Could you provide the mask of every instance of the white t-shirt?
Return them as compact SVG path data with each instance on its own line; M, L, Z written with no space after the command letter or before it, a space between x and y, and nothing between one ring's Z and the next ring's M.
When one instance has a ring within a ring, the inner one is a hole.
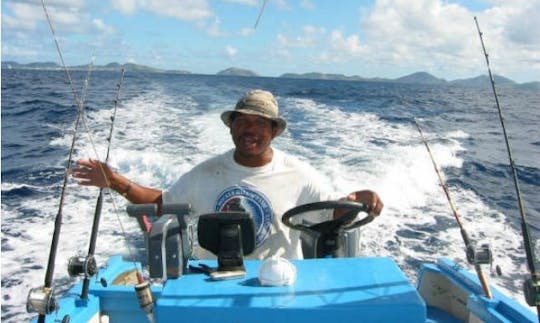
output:
M282 215L291 208L302 204L332 199L332 194L317 171L308 164L275 149L272 160L269 164L259 167L247 167L240 165L234 161L234 149L212 158L196 166L190 171L183 175L171 188L163 193L163 203L190 203L195 215L227 211L246 211L254 217L256 228L256 249L248 258L264 259L276 254L289 259L296 259L303 258L299 241L299 231L291 230L281 222ZM208 258L211 254L199 248L195 248L194 255L200 258Z

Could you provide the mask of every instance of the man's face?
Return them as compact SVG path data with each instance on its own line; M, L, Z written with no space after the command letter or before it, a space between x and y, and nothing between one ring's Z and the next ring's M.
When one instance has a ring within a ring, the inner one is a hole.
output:
M237 113L230 125L230 130L234 144L235 144L237 153L246 158L260 157L269 150L270 144L276 133L277 129L273 124L271 120L260 116L247 114Z

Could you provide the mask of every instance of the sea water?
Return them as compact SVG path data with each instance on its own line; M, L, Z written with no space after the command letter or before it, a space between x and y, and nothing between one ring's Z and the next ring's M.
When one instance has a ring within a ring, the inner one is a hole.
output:
M288 131L273 141L276 147L310 163L328 178L328 186L342 194L361 189L374 189L386 203L382 215L362 229L361 249L364 255L392 256L412 280L420 264L444 256L457 261L468 268L462 238L427 151L414 124L415 117L422 127L438 166L442 170L458 212L469 235L476 244L489 243L494 256L493 266L485 268L490 282L524 304L520 286L528 276L517 201L503 135L491 88L469 88L435 85L244 77L139 73L127 71L122 86L111 142L109 163L118 171L138 183L150 187L167 188L182 174L201 161L234 147L228 130L220 120L221 111L233 108L238 98L248 89L260 88L272 91L277 98L282 116L288 120ZM29 289L43 284L55 218L60 210L59 201L70 146L73 139L78 109L73 92L84 102L84 114L76 133L74 158L105 158L120 72L73 73L74 89L70 88L63 73L58 71L2 70L2 256L2 320L16 322L31 318L24 307ZM536 90L506 87L498 89L533 241L539 235L540 215L540 93ZM67 184L62 212L63 218L53 285L59 293L77 281L68 276L66 268L69 257L86 254L98 189L77 185L71 178ZM108 256L119 253L143 260L142 235L134 219L128 218L125 212L126 201L116 194L106 193L96 250L97 263L102 265ZM500 267L503 276L495 275L495 265Z

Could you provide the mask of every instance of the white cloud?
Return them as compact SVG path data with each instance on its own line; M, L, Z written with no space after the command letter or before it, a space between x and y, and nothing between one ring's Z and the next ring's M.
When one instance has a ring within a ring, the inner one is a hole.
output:
M2 12L3 26L7 27L7 31L11 32L19 30L35 30L39 24L46 20L46 17L42 6L38 1L33 2L21 1L19 2L7 2L6 5L8 12ZM80 0L75 1L63 0L57 0L55 1L47 1L46 4L47 13L54 27L76 30L80 30L87 19L83 18L84 1Z
M420 70L426 70L440 75L442 71L435 71L434 69L446 67L456 74L455 67L461 66L462 72L475 61L470 58L478 54L478 41L475 35L473 14L460 5L443 2L439 0L423 0L415 1L396 0L392 1L377 1L372 8L364 14L361 24L365 45L362 49L366 57L371 57L370 63L374 64L399 66L407 68L412 72ZM349 44L354 47L354 39L349 39ZM350 53L358 53L357 50Z
M30 44L26 44L23 46L14 46L6 45L2 44L2 55L10 57L24 57L31 60L44 59L41 55L43 53L36 48L32 48Z
M46 6L57 7L75 8L79 8L83 7L86 1L87 0L48 0L46 1L45 2ZM39 1L30 0L30 2L34 3Z
M233 3L237 3L252 6L256 6L260 5L260 2L257 0L223 0L226 2Z
M325 35L326 31L323 27L316 27L311 25L307 25L302 27L302 34L298 36L294 37L288 37L280 32L277 36L277 41L280 46L287 48L311 48L315 46L319 41L321 36Z
M483 33L491 64L494 73L512 77L512 75L523 76L529 75L529 79L533 76L537 81L540 74L540 35L538 32L538 21L540 21L540 2L536 1L525 1L521 0L509 2L501 2L488 10L479 14L480 25Z
M535 69L540 76L540 35L537 31L537 25L540 20L540 1L520 0L511 2L499 1L484 11L474 12L459 4L438 0L378 0L370 7L359 8L359 19L360 23L358 31L344 31L337 28L326 34L325 29L314 26L304 26L301 33L297 36L283 32L276 35L277 44L272 53L290 56L301 53L305 63L333 64L333 69L345 68L346 64L352 63L356 66L367 67L375 73L383 71L397 74L388 76L400 76L404 73L422 70L451 79L485 73L485 65L473 18L478 15L493 66L495 61L498 74L518 77L526 74L526 69ZM312 49L312 52L302 52L303 49Z
M319 27L311 25L302 26L302 33L298 36L287 36L280 33L276 37L281 56L291 56L291 51L295 51L307 49L311 50L312 54L304 58L318 64L325 64L355 60L362 55L366 53L368 49L366 45L362 44L358 35L352 34L347 36L338 30L334 30L328 34L324 27ZM275 53L279 53L276 49Z
M113 7L119 10L123 13L129 15L134 13L138 10L149 11L157 15L176 18L185 21L198 21L212 18L214 14L209 5L208 0L112 0Z
M36 23L44 19L43 9L35 4L21 3L13 3L9 2L5 5L12 11L12 16L7 14L3 13L2 21L2 25L12 30L32 30L36 27Z
M208 1L198 0L155 0L147 2L147 5L150 10L158 14L172 17L187 21L194 21L211 18L215 15L210 8Z
M237 49L230 45L229 44L226 48L226 52L228 57L230 58L234 58L236 55L238 51L237 50Z
M114 8L118 10L124 14L130 15L134 13L137 9L138 7L143 5L143 1L137 0L112 0L111 2Z
M532 1L517 6L514 2L504 3L503 7L499 8L507 13L504 16L504 37L508 39L508 41L525 45L534 45L538 46L540 43L540 34L538 31L538 23L540 20L540 1ZM496 15L497 19L501 19L502 14Z
M223 34L220 29L220 22L211 8L208 0L112 0L113 7L126 15L131 15L138 11L147 11L159 16L174 18L183 21L192 22L197 27L213 37L222 36Z
M539 62L540 58L540 35L537 31L537 23L540 19L540 3L527 1L508 2L504 1L482 12L474 13L462 6L438 0L420 0L416 1L396 0L376 1L373 7L366 11L361 20L362 31L365 45L363 49L366 53L365 57L372 57L371 62L379 65L392 64L399 66L408 66L411 71L424 70L453 77L458 76L469 76L473 70L476 74L484 68L479 39L474 23L473 16L478 15L485 40L489 39L490 57L514 56L514 58L498 65L500 73L510 73L513 68L518 67L503 66L503 64L518 65L522 59ZM350 35L346 43L336 35L333 42L347 44L352 49L356 47L356 39ZM357 50L349 50L350 55L358 54Z
M197 25L200 29L205 30L205 32L211 36L216 37L222 36L224 35L220 29L221 23L220 19L216 18L212 21L202 21L197 23Z
M92 22L95 27L106 34L110 34L114 33L114 28L105 24L101 19L95 18Z
M338 53L342 53L347 54L353 56L357 56L366 53L367 50L365 45L360 45L359 35L353 35L346 37L339 31L332 31L330 38L330 45L333 50Z
M241 29L241 30L238 34L241 36L249 36L255 33L255 29L254 28L248 27L249 28L245 28Z
M72 26L76 26L81 24L81 14L78 8L53 8L55 7L49 9L52 17L51 19L54 19L54 23L57 25Z
M378 1L363 24L366 29L369 43L387 44L387 48L391 50L395 46L405 46L412 49L441 48L451 48L455 50L454 46L463 46L461 41L454 41L457 39L462 40L473 34L474 24L470 13L462 7L454 4L444 4L438 0L424 0L411 2L407 1L398 0L394 1Z
M283 10L290 10L291 8L287 2L286 0L272 0L271 2L275 4L278 9ZM267 0L269 1L271 0Z

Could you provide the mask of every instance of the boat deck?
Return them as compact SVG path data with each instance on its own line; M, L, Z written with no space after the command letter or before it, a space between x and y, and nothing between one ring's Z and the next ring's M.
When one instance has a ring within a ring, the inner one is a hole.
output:
M290 286L269 287L260 285L257 275L262 260L245 260L246 276L238 279L215 281L201 273L188 273L176 279L168 279L164 285L153 284L151 288L155 303L153 309L154 322L296 322L406 322L450 323L463 321L451 315L440 306L428 306L419 291L404 274L394 260L384 257L367 258L346 258L291 260L297 270L297 280ZM149 321L147 315L139 306L132 282L118 283L119 277L130 278L124 273L133 271L133 262L126 261L119 256L113 256L91 281L89 298L85 300L79 299L81 284L75 286L59 300L59 310L46 317L46 322L60 322L67 314L73 322L99 322L99 316L107 316L110 322L144 323ZM442 260L437 264L427 264L423 266L421 279L433 288L430 293L436 293L445 304L458 297L464 310L473 309L480 320L491 322L535 322L535 315L493 289L495 299L489 301L475 295L480 286L473 276L449 261ZM203 264L213 267L217 265L216 261L193 261L192 265ZM461 290L460 296L446 286L444 281ZM438 275L445 279L434 279Z

